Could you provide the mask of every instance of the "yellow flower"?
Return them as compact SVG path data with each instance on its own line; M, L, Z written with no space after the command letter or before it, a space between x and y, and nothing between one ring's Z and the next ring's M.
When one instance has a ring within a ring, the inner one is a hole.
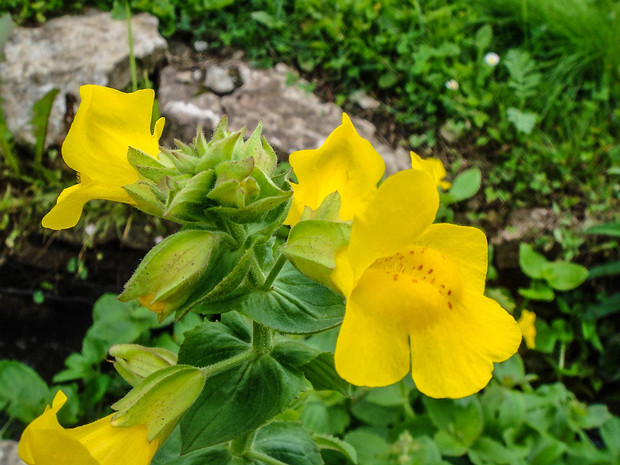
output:
M343 113L342 124L333 131L320 148L313 150L304 150L291 153L289 160L299 184L292 184L294 194L291 208L284 224L292 225L298 222L306 205L315 211L329 194L338 191L341 200L340 219L344 221L351 220L355 212L361 209L374 194L385 170L384 161L371 144L357 133L349 117Z
M413 169L394 174L383 183L365 210L354 216L349 246L336 254L336 266L331 278L347 299L344 321L338 337L335 355L336 370L344 379L356 385L385 386L397 382L407 374L410 366L416 387L427 396L458 398L473 394L485 386L491 377L494 362L506 360L517 351L522 335L515 320L495 301L483 295L487 268L487 243L485 234L478 229L447 224L432 224L438 207L438 194L434 180L426 171Z
M147 428L143 425L136 425L130 428L113 427L110 423L110 416L77 428L65 429L58 423L57 414L67 399L62 391L58 391L54 399L51 407L47 407L44 413L27 426L21 438L18 448L20 458L29 465L149 465L157 449L159 441L155 440L150 443L147 439Z
M410 153L413 169L421 169L427 171L435 180L436 185L445 191L449 190L451 187L451 183L443 180L447 174L446 170L440 159L432 158L422 159L419 155L412 151Z
M518 323L522 332L526 345L530 349L535 349L536 328L535 327L536 314L534 312L523 309L521 315L518 321Z
M42 225L47 228L59 230L74 227L80 218L83 207L86 202L93 199L102 199L131 204L136 204L122 187L138 181L138 175L127 159L127 151L130 146L140 150L156 158L158 153L158 142L163 129L164 119L160 118L155 125L155 134L150 133L154 92L149 89L128 94L109 88L92 85L80 87L81 102L72 125L62 147L62 155L68 166L78 172L79 183L62 191L57 200L57 205L42 219Z

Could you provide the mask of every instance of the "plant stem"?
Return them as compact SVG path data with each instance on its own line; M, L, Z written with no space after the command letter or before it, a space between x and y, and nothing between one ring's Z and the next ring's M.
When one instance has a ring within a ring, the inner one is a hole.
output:
M262 355L267 354L271 351L272 345L272 337L273 333L271 329L255 321L253 323L253 331L252 342L253 350L258 356Z
M132 29L131 20L131 11L129 3L129 0L126 0L125 2L127 21L128 38L129 50L129 60L131 77L132 87L132 91L137 91L138 89L136 63L134 49Z
M270 271L261 288L263 290L270 290L273 283L281 270L286 263L287 259L285 255L281 254L278 258L273 266Z
M263 463L267 465L286 465L285 463L265 454L259 452L253 451L249 451L245 456L245 458L258 461Z
M233 455L244 456L249 453L257 430L254 430L231 441L230 446L230 450Z
M201 370L205 375L208 378L216 375L231 369L238 365L254 359L258 356L255 350L249 350L223 361L215 363L216 364L206 366L201 368Z

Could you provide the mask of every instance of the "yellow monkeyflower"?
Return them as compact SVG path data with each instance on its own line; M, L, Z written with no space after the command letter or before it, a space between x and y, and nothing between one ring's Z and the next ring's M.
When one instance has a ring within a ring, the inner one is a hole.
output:
M329 194L338 191L341 200L340 219L344 221L351 220L355 212L362 208L374 194L385 170L385 163L381 157L367 140L359 136L347 114L342 115L342 124L333 131L320 148L313 150L303 150L291 153L289 160L299 184L291 183L294 194L290 211L284 223L290 226L298 222L306 205L315 211Z
M410 153L413 169L421 169L426 171L434 178L436 185L445 191L449 190L451 187L451 183L444 180L447 174L446 170L441 160L437 158L432 158L422 159L419 155L412 151Z
M93 199L102 199L131 204L136 204L122 187L138 181L138 175L127 159L127 151L130 146L140 150L156 158L159 151L158 144L164 125L164 119L160 118L155 125L155 132L151 134L151 122L154 97L154 91L149 89L128 94L106 87L90 85L80 87L81 103L62 147L62 155L68 166L78 172L79 183L62 191L58 198L56 206L43 218L42 225L47 228L59 230L74 227L80 218L83 207L86 202Z
M536 328L535 327L536 314L534 312L523 309L521 315L518 321L518 323L522 332L526 345L530 349L535 349Z
M449 224L432 224L439 205L435 180L425 171L412 169L398 173L385 180L365 210L354 216L349 246L336 253L336 268L330 277L347 298L345 317L338 338L335 355L336 370L346 380L356 385L385 386L401 380L411 368L413 380L420 391L431 397L459 398L475 393L485 386L491 377L494 362L504 361L517 351L521 338L521 332L515 320L495 301L484 296L488 252L486 237L480 229Z
M147 426L136 425L129 428L113 427L110 422L111 415L86 425L66 430L58 423L57 414L67 399L62 391L58 391L50 407L27 427L22 435L18 448L19 457L29 465L117 465L121 464L140 465L149 465L159 445L159 440L147 441Z

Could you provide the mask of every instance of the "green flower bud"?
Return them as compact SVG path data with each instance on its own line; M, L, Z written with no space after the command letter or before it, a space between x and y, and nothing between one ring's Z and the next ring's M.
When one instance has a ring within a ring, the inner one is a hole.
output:
M149 441L157 439L163 442L176 426L186 411L194 402L200 394L205 384L206 376L200 369L186 365L174 365L157 371L151 374L135 387L123 398L111 406L117 413L111 418L111 424L116 427L130 427L137 424L144 424L147 428Z
M306 207L299 222L292 227L286 244L282 249L283 253L298 270L309 278L326 286L335 291L339 292L329 278L336 266L335 257L337 251L349 244L350 236L351 222L344 222L339 219L340 201L339 193L335 192L326 197L318 209L314 211Z
M112 346L109 350L109 354L115 358L114 367L117 371L130 385L134 387L151 374L159 370L177 364L177 355L167 349L156 347L146 347L136 344L118 344Z
M201 230L184 230L169 236L151 250L145 257L136 271L126 284L124 290L118 298L124 302L134 299L138 299L142 305L157 313L160 322L174 312L182 308L189 298L194 287L201 277L208 272L210 266L215 262L222 235L211 231Z
M141 176L137 183L124 187L140 210L184 224L200 223L213 226L221 224L221 219L243 222L259 221L272 210L284 205L291 196L290 189L278 187L271 178L275 173L277 157L273 149L262 135L262 122L258 125L246 142L243 138L245 129L232 133L228 131L226 118L222 118L212 137L208 142L199 126L192 144L185 144L176 140L177 148L173 150L162 148L157 159L131 148L127 159Z

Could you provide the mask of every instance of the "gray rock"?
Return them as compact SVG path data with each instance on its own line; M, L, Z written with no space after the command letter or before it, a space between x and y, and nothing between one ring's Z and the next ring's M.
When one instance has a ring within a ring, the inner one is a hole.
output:
M171 145L173 136L187 142L194 136L196 124L201 124L207 134L214 128L221 116L227 114L230 130L236 130L246 126L251 132L261 120L264 125L264 134L282 159L286 159L291 152L302 149L311 149L319 147L330 133L340 124L343 110L334 104L323 102L315 95L308 91L308 83L297 77L293 69L281 64L272 69L258 69L250 66L238 57L225 63L228 69L236 69L240 80L243 84L228 95L218 96L195 81L189 83L182 77L187 75L188 69L171 67L164 69L161 75L159 93L161 113L168 119L163 140L164 145ZM387 175L410 166L410 160L407 151L402 148L393 149L375 137L376 127L368 121L352 118L358 132L372 143L375 148L385 159ZM199 67L207 69L221 65L212 58Z
M113 20L108 13L95 12L86 16L66 16L54 19L37 28L15 28L5 46L6 61L0 64L0 93L4 100L2 104L9 128L19 142L32 144L34 140L29 125L33 105L51 89L58 88L60 92L55 101L49 123L46 141L47 145L58 144L66 134L63 118L67 111L66 99L79 96L78 89L82 84L97 84L122 89L130 83L129 54L126 22ZM138 61L139 75L145 70L150 73L165 57L167 43L160 35L157 28L158 23L155 17L140 13L132 18L132 25L135 55Z
M242 85L238 70L235 66L222 66L215 64L211 64L206 67L204 84L207 89L219 95L224 95L229 94Z
M17 451L18 442L11 440L0 440L0 465L26 465L19 457Z

